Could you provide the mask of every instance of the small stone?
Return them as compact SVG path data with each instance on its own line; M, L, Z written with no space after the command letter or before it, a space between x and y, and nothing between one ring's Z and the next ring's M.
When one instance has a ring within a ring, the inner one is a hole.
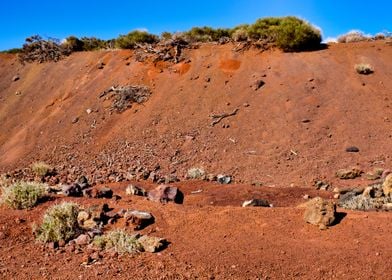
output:
M366 173L366 178L369 180L376 180L380 179L382 175L384 170L381 168L375 168L374 170Z
M17 96L22 94L22 92L21 91L17 91L16 90L15 95L17 95Z
M103 69L105 65L105 63L101 62L97 65L98 70L99 69Z
M260 80L256 80L252 86L252 88L256 91L265 85L265 82L263 80L259 79Z
M128 195L145 196L147 195L147 191L144 188L130 184L126 188L126 194Z
M312 122L308 119L302 119L301 122L304 123L309 123Z
M20 77L19 75L15 75L12 79L13 82L17 81L21 78Z
M86 111L87 114L91 114L92 113L92 109L88 108Z
M61 187L62 193L66 196L75 197L79 197L83 195L82 190L79 184L75 183L74 184L68 185L62 185Z
M126 220L127 227L130 223L131 224L133 225L135 230L139 230L144 228L154 222L154 217L149 212L134 210L129 210L131 211L127 211L124 215L124 219Z
M359 148L355 146L349 146L351 147L347 147L345 150L346 152L355 153L359 152Z
M58 243L56 242L51 242L47 243L47 245L48 249L53 250L57 249L58 247Z
M218 175L217 176L217 182L221 184L230 184L232 180L231 176L220 174Z
M385 179L382 185L382 189L385 196L388 196L392 194L392 174L389 174Z
M149 192L148 193L148 199L152 201L164 203L171 202L180 203L180 205L183 201L183 195L181 191L176 187L173 187L165 185L161 185Z
M333 199L339 199L340 195L339 193L335 193L333 197L335 198Z
M61 239L58 243L59 248L60 247L64 247L66 244L65 240Z
M113 194L113 191L108 187L104 187L100 189L99 189L97 194L97 198L112 198Z
M333 224L335 220L336 210L336 205L331 201L324 200L319 197L317 197L307 202L306 209L304 215L304 220L308 223L319 226L321 230Z
M311 198L310 197L308 194L305 194L303 197L303 199L307 200Z
M78 245L88 245L90 243L91 239L89 235L85 234L83 234L79 235L75 240L75 243Z
M353 179L359 177L360 177L363 172L362 170L358 170L360 169L353 167L355 168L347 169L341 169L336 172L336 177L338 177L340 179Z
M383 203L382 209L386 211L392 211L392 203L385 203L384 205Z
M146 252L154 253L159 251L165 247L167 243L167 242L165 239L157 237L152 237L145 235L138 239L139 242L142 246Z
M72 124L74 124L78 122L79 121L79 117L76 117L72 119Z

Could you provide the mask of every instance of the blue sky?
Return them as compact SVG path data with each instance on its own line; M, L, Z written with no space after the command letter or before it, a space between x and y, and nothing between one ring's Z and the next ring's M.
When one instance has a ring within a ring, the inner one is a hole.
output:
M183 31L195 26L230 27L244 23L251 23L261 17L294 15L305 19L322 29L324 38L335 37L353 29L358 29L370 34L374 34L381 31L392 31L392 0L386 0L280 0L218 0L180 1L176 0L162 1L147 0L143 1L95 0L69 0L65 1L43 0L30 1L24 0L2 0L0 22L0 50L16 47L21 47L26 37L36 34L46 37L52 37L62 39L70 35L81 36L93 36L105 39L115 38L120 34L125 34L135 29L146 29L152 33L159 34L164 31Z

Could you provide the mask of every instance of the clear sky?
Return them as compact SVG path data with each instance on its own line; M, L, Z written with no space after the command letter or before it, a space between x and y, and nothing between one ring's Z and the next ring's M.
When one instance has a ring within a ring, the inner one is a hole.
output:
M392 0L236 0L182 0L156 1L152 0L136 1L102 0L69 0L65 1L57 0L2 0L0 7L1 11L0 22L0 50L22 46L26 37L37 34L43 37L50 37L62 39L70 35L79 37L86 36L93 36L105 39L115 38L120 34L125 34L135 29L146 29L150 32L158 35L164 31L183 31L195 26L230 27L244 23L252 23L260 17L294 15L305 19L322 29L324 39L337 36L353 29L359 29L366 33L373 34L384 31L392 31Z

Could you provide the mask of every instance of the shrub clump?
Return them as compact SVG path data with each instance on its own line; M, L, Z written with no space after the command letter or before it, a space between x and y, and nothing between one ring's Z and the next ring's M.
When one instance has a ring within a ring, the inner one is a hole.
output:
M135 253L143 251L143 247L138 240L138 235L131 235L122 230L114 230L100 236L96 236L93 241L93 244L102 250L106 250L113 249L118 253L122 254L127 253Z
M61 240L68 241L76 237L81 231L77 219L79 211L79 205L73 203L65 202L54 206L48 209L44 215L42 224L35 230L37 240L44 242L57 242Z
M33 182L28 182L20 181L14 183L7 187L3 186L2 191L2 202L12 208L17 209L30 209L37 205L41 199L45 197L46 193L47 186L45 184Z
M253 25L249 26L248 31L250 38L257 40L262 40L273 43L278 47L285 51L298 51L315 49L319 48L321 41L321 32L305 21L295 17L289 16L287 17L283 17L265 18L257 20Z
M187 174L186 178L189 179L200 180L204 180L206 177L206 173L204 169L200 168L190 168L187 172Z
M151 44L155 43L159 41L159 39L157 36L144 31L140 31L136 30L131 32L126 35L120 35L115 41L115 47L123 49L132 49L137 45L135 44L146 43Z
M31 166L32 172L37 176L43 177L50 174L53 170L53 167L44 162L40 161L41 162L34 162Z
M364 35L364 33L360 31L351 31L347 33L338 37L337 41L339 42L337 43L348 43L355 42L368 41L370 38L368 36Z
M358 74L368 75L373 73L374 71L373 67L370 64L366 64L363 63L355 65L355 69Z

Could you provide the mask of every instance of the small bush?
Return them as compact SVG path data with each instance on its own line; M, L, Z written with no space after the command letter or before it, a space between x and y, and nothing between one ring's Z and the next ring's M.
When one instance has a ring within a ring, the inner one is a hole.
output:
M31 166L31 168L34 174L37 176L43 177L51 173L53 169L52 167L44 162L34 162Z
M337 40L339 44L340 43L348 43L355 42L368 41L369 39L370 38L366 36L360 31L351 31L346 34L339 36Z
M346 209L355 210L359 210L366 211L370 210L381 209L384 205L388 203L392 203L392 198L390 197L384 197L374 198L361 195L352 195L343 200L339 201L339 206Z
M74 36L68 36L63 44L63 46L67 48L72 52L83 51L84 49L84 42L76 37Z
M68 241L76 237L81 231L77 219L79 210L79 206L74 203L64 202L64 203L56 205L48 209L44 215L42 224L35 230L37 240L44 242L57 242L61 240Z
M233 30L231 37L234 41L239 42L244 41L248 41L249 39L249 34L248 30L249 26L247 25L241 25L243 26L239 26L234 29Z
M115 46L118 48L125 49L130 49L134 48L136 44L141 43L146 43L150 44L155 43L159 40L157 36L144 31L133 31L125 35L121 35L117 38L115 42Z
M366 64L363 63L355 65L355 69L358 74L368 75L369 74L373 73L374 71L373 67L369 64Z
M215 29L210 27L204 26L206 27L194 27L190 30L184 33L184 35L186 39L186 41L191 42L216 42L225 37L231 37L231 30L229 29L225 29L221 28Z
M131 253L142 252L144 247L140 244L136 235L131 235L122 230L114 230L100 236L96 236L93 241L93 244L102 250L114 249L117 252L121 254L127 253Z
M206 177L206 172L201 168L190 168L187 172L187 179L193 179L204 180Z
M17 54L22 52L23 50L20 48L13 48L8 50L2 51L0 52L2 53L13 54Z
M172 33L168 32L163 32L160 37L162 41L163 40L168 40L172 39L172 35L173 37Z
M2 202L12 208L17 209L28 209L32 208L38 204L41 199L45 196L46 190L46 185L41 183L31 182L25 182L21 181L12 184L7 187L3 187L2 194Z
M82 42L82 50L85 51L91 51L104 49L108 48L113 47L111 41L112 40L107 41L93 37L83 37L79 40Z

